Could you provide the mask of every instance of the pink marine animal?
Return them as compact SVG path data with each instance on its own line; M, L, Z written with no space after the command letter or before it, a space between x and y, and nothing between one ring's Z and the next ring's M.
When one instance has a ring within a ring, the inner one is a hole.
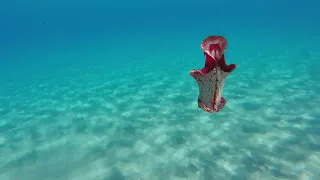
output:
M225 80L230 73L236 68L235 64L226 65L224 54L226 50L227 46L227 42L225 38L221 36L209 36L202 42L201 47L203 49L206 59L204 68L200 70L191 70L190 72L191 76L195 79L199 86L198 107L210 113L218 112L223 108L227 101L222 95L222 92L224 85Z

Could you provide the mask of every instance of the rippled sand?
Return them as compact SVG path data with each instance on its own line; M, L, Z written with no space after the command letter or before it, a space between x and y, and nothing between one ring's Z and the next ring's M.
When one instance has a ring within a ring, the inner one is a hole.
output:
M272 180L310 180L320 178L320 105L320 87L312 72L312 63L301 63L292 67L288 58L295 58L285 53L279 53L272 56L260 54L238 62L228 61L238 64L238 68L230 75L225 84L224 95L228 102L224 109L216 114L208 114L197 107L198 86L189 74L189 69L196 68L192 61L175 60L173 67L185 62L187 66L179 70L160 65L150 71L152 63L140 63L117 70L111 71L109 67L100 66L68 70L45 75L38 75L25 81L5 83L0 99L0 180L120 180L124 179L141 180L183 180L187 179L194 180ZM310 62L320 60L313 53Z

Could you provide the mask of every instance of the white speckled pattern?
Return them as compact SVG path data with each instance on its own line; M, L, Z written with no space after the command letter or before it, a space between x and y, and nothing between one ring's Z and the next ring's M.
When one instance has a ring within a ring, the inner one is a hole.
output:
M211 113L220 111L222 109L226 102L222 95L222 91L224 86L224 82L226 78L230 73L229 72L225 72L220 69L220 67L217 67L212 70L206 74L201 74L200 71L196 70L192 70L190 73L194 78L198 84L199 88L198 106L202 109L206 111ZM216 98L214 98L215 93L216 91Z

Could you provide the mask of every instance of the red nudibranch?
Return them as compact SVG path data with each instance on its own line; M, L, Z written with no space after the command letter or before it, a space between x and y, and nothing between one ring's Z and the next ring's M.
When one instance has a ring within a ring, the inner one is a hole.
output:
M190 72L191 76L195 79L198 84L199 88L198 107L210 113L218 112L223 108L226 103L226 99L222 95L222 91L224 86L224 82L226 78L237 66L234 64L227 65L225 59L224 54L226 50L227 46L227 42L225 38L221 36L209 36L202 42L201 47L203 50L206 58L205 62L205 66L200 70L191 70Z

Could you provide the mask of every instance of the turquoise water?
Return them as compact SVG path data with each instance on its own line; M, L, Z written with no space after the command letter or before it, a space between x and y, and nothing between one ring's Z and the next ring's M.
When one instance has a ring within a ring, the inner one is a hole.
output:
M320 30L318 4L314 1L268 1L264 2L246 1L241 2L193 1L148 2L144 1L95 2L70 1L0 2L0 59L0 180L157 180L248 180L296 180L320 180L320 82L320 76L317 69L320 65ZM229 44L226 55L227 63L235 63L239 67L227 78L223 93L228 102L221 112L214 114L206 113L197 107L198 87L188 70L202 68L205 60L199 44L209 35L221 35L227 38Z

